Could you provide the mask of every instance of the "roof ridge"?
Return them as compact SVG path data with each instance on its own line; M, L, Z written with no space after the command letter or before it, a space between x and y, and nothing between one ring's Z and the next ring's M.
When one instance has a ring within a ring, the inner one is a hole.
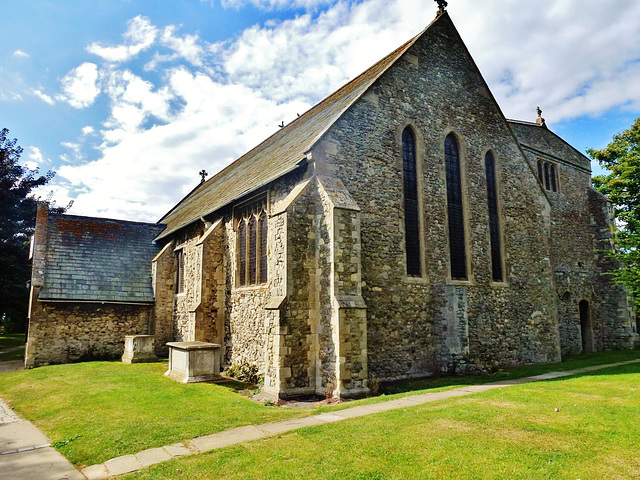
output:
M193 190L160 219L158 223L166 219L167 229L156 238L163 238L195 221L200 217L214 212L235 199L264 185L263 179L273 180L296 168L304 158L304 154L319 141L322 137L369 88L382 75L436 22L442 17L449 17L446 13L437 17L421 31L320 101L297 118L284 126L238 158ZM229 185L234 175L243 175L248 179L246 188ZM209 192L214 185L223 192L219 199L203 197L213 197ZM250 168L257 161L263 168L258 174ZM187 210L181 212L183 205ZM205 210L205 204L210 206ZM188 203L193 205L190 209ZM279 147L278 151L272 150Z

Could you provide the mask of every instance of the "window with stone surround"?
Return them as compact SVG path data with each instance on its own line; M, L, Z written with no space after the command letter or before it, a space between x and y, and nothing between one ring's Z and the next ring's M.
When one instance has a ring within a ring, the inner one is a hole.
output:
M264 196L234 208L234 220L237 236L236 265L237 269L236 286L249 286L267 282L267 226L266 197Z
M402 133L403 176L404 182L404 208L406 259L407 276L421 276L420 248L420 238L418 196L417 167L416 160L416 143L414 134L410 127L406 127Z
M487 152L485 156L485 167L487 194L487 199L489 218L490 248L491 258L492 276L493 282L503 282L502 256L500 234L500 227L498 205L498 190L496 174L495 160L491 152Z
M537 165L538 176L539 180L546 190L556 192L558 191L558 182L557 165L553 162L538 160Z
M449 237L450 263L450 272L452 280L467 280L467 257L465 236L464 213L461 164L460 159L458 142L453 134L449 134L445 140L445 156L447 199L448 229Z
M177 265L176 282L176 294L184 293L184 282L185 274L184 269L185 271L184 264L184 254L182 249L176 251L176 261Z

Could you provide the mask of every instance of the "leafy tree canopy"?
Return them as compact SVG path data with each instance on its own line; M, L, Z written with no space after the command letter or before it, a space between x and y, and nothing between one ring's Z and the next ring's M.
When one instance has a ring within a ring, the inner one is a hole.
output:
M588 154L602 166L606 168L610 173L594 177L593 182L595 188L609 197L613 204L618 226L618 237L619 251L613 253L618 259L621 265L621 269L613 273L616 279L628 286L634 295L637 307L640 307L640 119L639 117L629 129L615 135L611 143L603 150L587 149Z
M26 285L30 277L30 268L28 260L28 251L29 237L34 231L37 199L31 195L32 190L49 182L54 176L54 172L48 172L44 175L39 175L38 171L31 170L19 164L22 148L17 145L17 139L9 139L9 130L3 127L0 131L0 286L0 328L17 331L23 331L28 310L28 293ZM55 212L63 212L65 208L51 207Z

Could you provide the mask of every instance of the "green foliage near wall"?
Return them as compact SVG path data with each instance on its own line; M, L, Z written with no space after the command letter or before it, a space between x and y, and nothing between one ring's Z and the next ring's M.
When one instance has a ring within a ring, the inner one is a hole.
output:
M594 177L593 182L595 188L609 197L613 204L618 226L617 236L619 248L613 255L620 261L621 268L613 273L616 279L627 286L634 293L636 307L640 307L640 119L639 117L629 129L614 135L612 142L603 150L588 149L588 154L611 173Z
M34 230L37 199L31 194L34 189L44 185L52 179L55 174L51 171L39 176L38 170L31 170L19 164L22 148L17 145L17 140L8 138L9 130L4 128L0 130L0 286L0 329L10 332L24 332L28 303L27 283L30 277L30 268L28 260L29 239ZM64 212L65 208L55 207L49 204L53 211Z

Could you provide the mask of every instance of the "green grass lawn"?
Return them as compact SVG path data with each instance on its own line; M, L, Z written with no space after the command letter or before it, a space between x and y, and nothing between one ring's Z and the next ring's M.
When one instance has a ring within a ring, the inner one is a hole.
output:
M25 334L0 334L0 351L20 346L24 347L25 341ZM11 352L0 354L0 362L11 361L16 360L20 360L24 358L24 348Z
M166 363L124 365L119 362L93 362L51 366L0 375L0 394L22 416L32 421L50 437L60 451L77 466L99 463L116 456L137 452L147 448L165 445L243 425L264 423L372 402L389 400L404 395L451 388L476 383L481 383L597 364L640 358L640 351L626 351L585 355L572 359L566 363L510 369L486 376L450 377L408 382L387 387L385 395L336 405L304 410L297 410L264 406L251 401L236 392L237 385L219 385L206 383L182 385L161 375L167 368Z
M403 479L640 479L640 421L640 363L555 380L508 387L482 393L300 430L274 437L167 462L125 477L132 480L189 479Z
M50 437L60 451L77 466L99 463L116 456L135 452L148 448L175 443L186 439L243 425L263 423L311 413L260 405L242 396L231 386L202 383L184 385L162 376L167 367L166 363L158 363L126 365L119 362L88 362L84 363L51 366L0 375L0 393L19 414L32 421Z

